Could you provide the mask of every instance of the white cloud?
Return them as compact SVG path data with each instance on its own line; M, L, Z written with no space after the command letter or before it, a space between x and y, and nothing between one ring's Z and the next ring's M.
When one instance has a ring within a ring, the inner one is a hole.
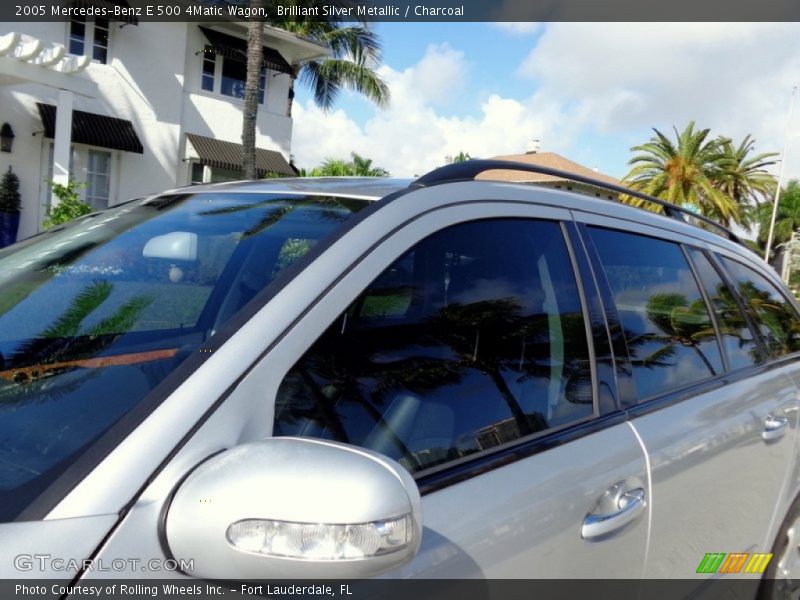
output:
M564 126L558 109L537 98L518 100L491 93L481 105L479 114L467 117L449 116L444 106L449 96L466 85L469 67L462 53L444 44L429 46L424 56L416 65L401 72L384 65L379 72L390 86L392 97L390 109L378 111L361 127L340 110L324 113L310 101L303 105L295 104L293 150L298 166L313 167L328 157L347 157L352 150L373 159L374 164L387 169L395 176L411 176L422 173L444 163L445 157L462 151L483 157L517 150L522 151L531 139L545 135L554 137L556 128Z
M423 58L412 68L405 70L401 77L407 78L406 83L420 95L421 99L432 104L441 104L462 90L466 81L468 66L463 53L452 49L447 43L437 45L429 45Z
M299 165L311 167L328 157L346 157L351 150L361 153L399 177L420 174L442 164L446 155L463 151L483 157L501 153L521 152L532 138L542 138L545 149L575 156L578 141L584 148L587 134L625 141L631 145L645 141L641 133L651 126L669 131L674 124L681 128L691 119L719 134L740 138L752 132L761 151L782 149L790 89L800 78L800 26L793 24L726 23L722 24L601 24L556 23L548 25L518 70L518 76L536 84L530 97L512 97L503 89L491 89L474 115L454 116L446 104L457 93L469 93L485 81L470 82L470 56L445 44L431 45L416 65L399 72L385 65L379 69L392 91L392 107L375 113L360 126L340 110L325 114L309 103L296 105L293 150ZM792 141L785 175L800 177L800 107L792 128ZM525 29L518 24L496 24L508 31Z
M584 125L601 133L615 134L642 127L681 128L690 120L711 128L713 133L739 137L751 132L756 137L760 150L781 150L786 122L789 94L793 84L800 80L800 48L796 42L800 29L797 24L755 24L751 23L695 24L572 24L558 23L548 27L517 72L538 82L540 92L559 104L576 103L576 114L582 115ZM786 163L800 176L800 146ZM800 137L800 127L796 124L792 127L794 137Z

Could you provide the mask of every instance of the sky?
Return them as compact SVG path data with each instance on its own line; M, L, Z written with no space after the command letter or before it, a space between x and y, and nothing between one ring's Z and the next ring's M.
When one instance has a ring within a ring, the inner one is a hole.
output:
M327 158L347 158L354 151L401 178L419 175L445 163L446 157L462 151L479 158L524 152L532 140L538 139L540 151L551 151L620 179L628 172L632 146L647 142L655 128L674 137L673 126L682 131L689 121L738 142L748 133L754 135L757 152L781 152L789 131L784 178L800 177L800 107L796 107L791 126L787 129L792 88L800 82L800 24L712 23L546 23L377 23L372 25L383 41L384 53L379 72L391 87L391 106L380 110L353 93L343 93L327 114L316 107L308 90L299 86L295 102L292 153L298 166L312 168Z

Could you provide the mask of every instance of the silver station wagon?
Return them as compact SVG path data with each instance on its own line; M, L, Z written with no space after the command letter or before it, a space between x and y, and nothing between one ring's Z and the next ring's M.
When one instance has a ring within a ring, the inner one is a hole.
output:
M436 170L412 182L387 179L286 179L216 184L177 189L92 214L0 251L0 572L4 578L51 578L79 583L110 577L170 578L178 581L370 578L676 578L700 587L713 577L764 578L760 592L791 595L800 570L800 464L797 447L800 326L797 304L774 272L725 228L661 201L662 215L573 191L474 179L492 169L536 170L620 193L628 190L548 169L495 161L470 161Z

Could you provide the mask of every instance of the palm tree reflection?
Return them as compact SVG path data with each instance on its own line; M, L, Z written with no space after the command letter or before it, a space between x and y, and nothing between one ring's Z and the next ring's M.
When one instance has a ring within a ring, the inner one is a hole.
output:
M370 327L370 319L359 320L351 313L337 321L294 368L279 390L275 432L287 434L300 430L352 443L363 443L372 428L379 428L393 439L403 462L413 471L428 466L543 430L549 425L542 397L535 407L524 408L513 388L531 380L550 381L554 359L563 361L561 389L565 391L565 402L584 405L591 412L591 383L585 330L582 314L560 315L565 357L551 357L551 321L546 313L527 314L514 297L463 304L455 302L416 322L399 322L391 327L381 318L379 328ZM393 399L406 392L447 406L459 413L459 396L467 398L481 377L491 383L488 393L497 399L480 397L480 402L487 402L487 414L498 414L497 406L488 408L492 402L502 402L507 418L450 434L450 447L409 450L407 441L384 417ZM356 426L355 410L373 426ZM363 298L353 306L364 306Z
M134 296L123 303L110 315L101 319L91 326L85 327L83 323L108 300L112 294L115 285L103 279L89 283L74 297L66 309L37 335L18 346L10 356L5 358L0 378L8 383L0 387L0 400L14 402L25 399L24 384L46 377L50 377L74 369L80 361L95 357L110 347L135 324L141 314L153 301L152 297L141 295Z

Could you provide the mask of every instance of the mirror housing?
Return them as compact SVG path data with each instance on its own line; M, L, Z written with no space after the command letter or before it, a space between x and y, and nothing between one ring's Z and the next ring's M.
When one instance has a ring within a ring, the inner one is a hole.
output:
M178 487L166 514L164 533L174 559L193 562L192 576L216 579L342 579L370 577L409 562L420 548L422 526L420 493L412 476L394 460L366 449L321 439L281 437L238 446L215 456L199 465Z
M197 246L198 238L197 233L178 231L154 237L147 241L142 252L144 258L158 258L171 260L190 261L195 261L197 257Z

